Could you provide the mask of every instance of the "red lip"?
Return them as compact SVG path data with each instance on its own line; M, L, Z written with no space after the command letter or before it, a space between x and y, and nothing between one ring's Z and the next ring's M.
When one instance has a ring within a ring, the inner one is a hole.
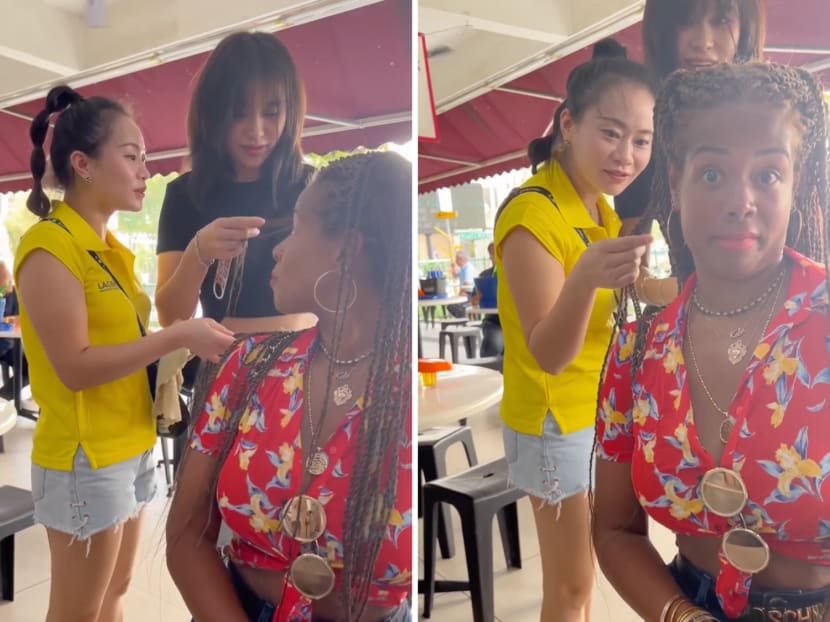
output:
M744 250L753 247L760 238L757 234L748 233L746 234L728 234L714 237L713 240L715 244L723 248L733 250Z
M691 59L683 62L683 67L695 69L703 69L711 67L719 63L715 60L703 59Z
M246 153L250 155L255 156L261 155L266 152L267 149L266 145L257 146L243 145L242 148Z
M626 180L630 178L631 174L619 171L609 170L604 170L605 174L612 178L621 182Z

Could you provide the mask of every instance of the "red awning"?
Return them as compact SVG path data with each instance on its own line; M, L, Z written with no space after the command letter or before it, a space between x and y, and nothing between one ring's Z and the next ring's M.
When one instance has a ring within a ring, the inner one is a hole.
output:
M507 84L500 88L514 90L493 90L438 116L439 142L419 142L419 192L427 192L439 188L457 185L510 170L527 166L526 148L530 141L541 136L547 131L558 103L538 96L515 93L520 91L549 96L564 96L567 76L573 68L589 59L590 51L586 49L556 61ZM830 4L825 0L800 0L796 3L785 0L767 0L768 47L792 47L830 50L830 32L826 27L830 20ZM618 33L615 37L627 46L631 57L642 61L641 25L637 24ZM769 53L770 59L777 62L804 65L826 59L830 54ZM825 84L830 84L830 71L823 74Z
M359 124L368 120L367 127L334 126L320 121L307 120L303 148L308 153L326 153L333 150L350 150L360 146L375 147L386 142L404 143L411 140L411 5L409 0L387 0L275 34L291 51L306 87L308 115ZM181 155L152 159L186 147L186 116L195 77L209 54L201 54L78 89L84 96L105 95L131 104L144 133L152 173L167 173L180 169ZM3 112L0 116L0 193L30 188L28 175L31 144L28 137L29 121ZM13 107L10 111L32 117L41 110L43 102L39 100ZM338 131L316 134L322 129ZM11 175L25 178L8 180Z

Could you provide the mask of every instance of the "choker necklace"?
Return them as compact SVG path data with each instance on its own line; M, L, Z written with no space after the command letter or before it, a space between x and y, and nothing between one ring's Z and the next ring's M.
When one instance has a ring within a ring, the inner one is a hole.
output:
M352 371L351 369L334 371L334 378L337 382L332 394L332 398L336 406L342 406L353 399L353 391L349 381ZM355 358L343 360L335 358L327 348L322 339L317 339L320 349L328 360L338 366L353 367L370 356L374 351L371 349Z
M699 297L697 285L692 294L692 301L698 311L707 316L714 317L731 317L743 314L763 303L778 287L784 278L785 271L780 268L778 274L765 291L755 299L747 304L737 308L725 311L713 311L704 306Z

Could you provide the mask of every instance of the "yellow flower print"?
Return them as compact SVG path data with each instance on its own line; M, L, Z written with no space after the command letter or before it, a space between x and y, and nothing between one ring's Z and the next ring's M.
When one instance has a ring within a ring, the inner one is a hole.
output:
M797 371L799 363L796 358L788 357L784 355L781 344L777 344L772 352L772 360L764 370L764 379L769 386L774 383L784 374L791 376Z
M666 351L663 358L663 366L666 372L673 374L676 372L678 366L684 364L684 359L681 346L680 348L674 339L667 341L666 347Z
M280 427L285 428L288 424L296 412L289 409L281 409L280 412L282 416L280 420Z
M214 429L219 423L225 419L227 415L227 411L218 391L210 396L209 415L208 427Z
M257 447L252 448L247 450L243 450L239 452L239 466L242 471L247 471L249 467L251 457L256 453Z
M790 497L792 493L791 488L793 480L802 477L818 478L822 476L822 471L820 466L812 459L802 459L798 452L792 447L782 443L780 447L776 452L776 460L783 470L778 479L778 491L786 497Z
M248 407L240 419L240 429L243 434L247 434L256 424L258 419L259 414L257 409L253 407Z
M283 386L283 392L290 395L297 390L303 391L303 379L302 368L299 362L295 362L292 366L289 376L284 379Z
M754 351L754 357L759 360L763 359L768 355L770 348L769 344L764 342L760 342L756 347Z
M283 443L279 448L278 453L281 463L277 469L276 477L280 482L285 483L288 481L288 476L293 467L295 452L293 446L288 443Z
M782 424L785 414L786 410L785 406L776 402L772 402L766 405L772 411L771 420L770 418L771 424L774 428L778 428Z
M654 464L654 449L656 442L656 438L652 438L651 440L646 443L643 447L643 451L646 462L650 464Z
M673 406L677 411L680 407L681 397L682 393L680 389L676 389L669 391L669 395L674 398L673 402Z
M620 362L624 362L628 361L631 357L633 353L635 340L636 336L634 332L627 332L624 343L620 347L618 355Z
M641 426L646 423L650 410L649 401L640 399L635 402L632 412L632 420L636 423Z
M688 429L685 423L677 425L674 435L681 447L683 458L686 463L695 463L696 460L691 451L688 435Z
M250 519L249 523L254 530L259 533L277 533L280 529L280 524L279 520L268 517L261 509L262 497L258 494L251 496L251 501L250 505L253 515Z
M665 483L664 489L666 496L672 503L670 511L671 516L679 520L687 520L691 515L700 513L704 507L702 499L687 500L677 495L675 491L675 485L676 483L673 479Z
M615 409L611 406L610 402L607 398L602 400L602 415L607 424L614 425L624 425L628 422L625 414Z

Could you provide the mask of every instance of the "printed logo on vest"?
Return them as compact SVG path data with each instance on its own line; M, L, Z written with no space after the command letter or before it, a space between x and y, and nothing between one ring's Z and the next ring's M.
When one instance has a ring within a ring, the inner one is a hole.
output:
M112 280L103 281L98 283L98 288L100 294L106 291L115 290L119 289L117 284Z

